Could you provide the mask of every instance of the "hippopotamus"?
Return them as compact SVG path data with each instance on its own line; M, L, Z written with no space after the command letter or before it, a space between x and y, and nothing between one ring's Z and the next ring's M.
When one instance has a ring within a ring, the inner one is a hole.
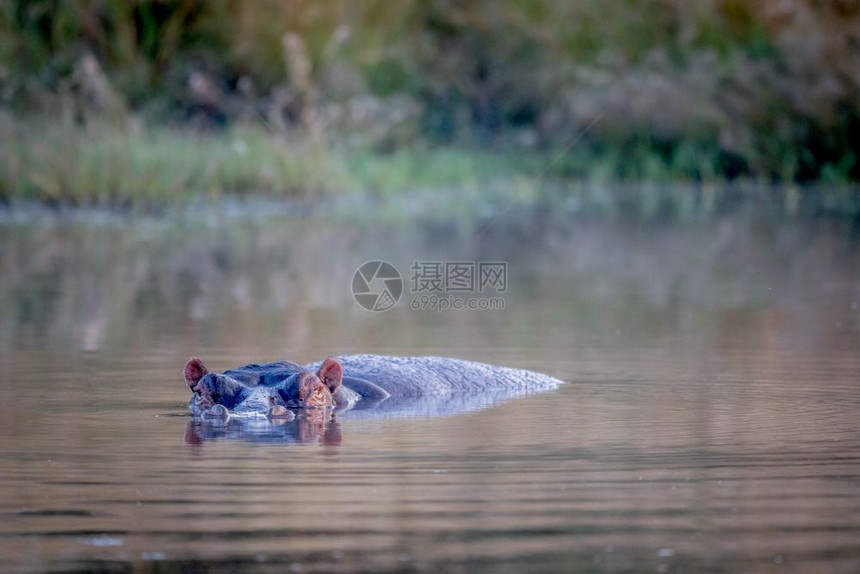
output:
M189 408L194 416L223 417L231 415L264 414L271 418L290 417L299 409L331 409L341 411L381 406L401 410L405 407L427 408L435 411L458 412L483 407L508 397L555 389L562 382L550 376L522 369L498 366L452 358L427 356L419 357L401 357L363 354L333 357L303 366L287 361L262 364L251 364L219 373L211 372L198 357L190 359L184 367L184 379L192 393Z

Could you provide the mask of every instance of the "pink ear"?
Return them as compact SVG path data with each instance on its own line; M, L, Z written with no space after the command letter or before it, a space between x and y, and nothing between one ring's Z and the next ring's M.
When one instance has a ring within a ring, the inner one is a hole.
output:
M342 384L343 371L339 362L334 357L329 357L322 364L318 372L318 376L325 384L329 391L333 393Z
M208 373L208 370L200 358L192 357L186 364L184 368L184 378L189 387L193 388L199 381L202 377Z

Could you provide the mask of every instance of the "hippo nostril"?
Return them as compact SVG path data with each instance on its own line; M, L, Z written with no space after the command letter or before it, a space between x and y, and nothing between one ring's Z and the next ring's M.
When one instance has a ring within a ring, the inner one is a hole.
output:
M276 405L269 409L268 414L269 418L274 418L290 420L296 416L283 405Z
M205 411L205 415L212 417L221 418L226 418L229 414L228 409L223 405L219 404L215 404L210 407Z

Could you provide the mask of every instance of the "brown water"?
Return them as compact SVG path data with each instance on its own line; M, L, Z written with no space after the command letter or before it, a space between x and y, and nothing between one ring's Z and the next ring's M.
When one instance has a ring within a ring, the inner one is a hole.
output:
M352 226L331 218L253 217L239 214L191 222L178 218L137 221L92 216L70 221L32 216L0 224L0 571L319 571L860 572L860 251L855 239L825 224L768 225L744 220L646 228L607 224L543 225L537 220L501 223L477 239L473 227L383 221ZM458 415L305 420L264 431L194 424L186 414L187 392L178 372L189 355L201 355L217 368L280 358L305 361L348 352L446 355L540 370L568 381L560 390ZM406 276L412 260L507 261L509 286L503 311L413 311L405 297L393 310L374 314L357 307L348 288L354 269L371 258L392 261Z

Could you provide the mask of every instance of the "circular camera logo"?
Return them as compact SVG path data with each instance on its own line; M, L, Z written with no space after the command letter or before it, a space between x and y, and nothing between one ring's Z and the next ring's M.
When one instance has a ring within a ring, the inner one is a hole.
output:
M352 290L355 300L364 308L370 311L385 311L394 306L400 298L403 290L403 281L397 269L390 263L383 261L371 261L364 264L355 272L352 282Z

